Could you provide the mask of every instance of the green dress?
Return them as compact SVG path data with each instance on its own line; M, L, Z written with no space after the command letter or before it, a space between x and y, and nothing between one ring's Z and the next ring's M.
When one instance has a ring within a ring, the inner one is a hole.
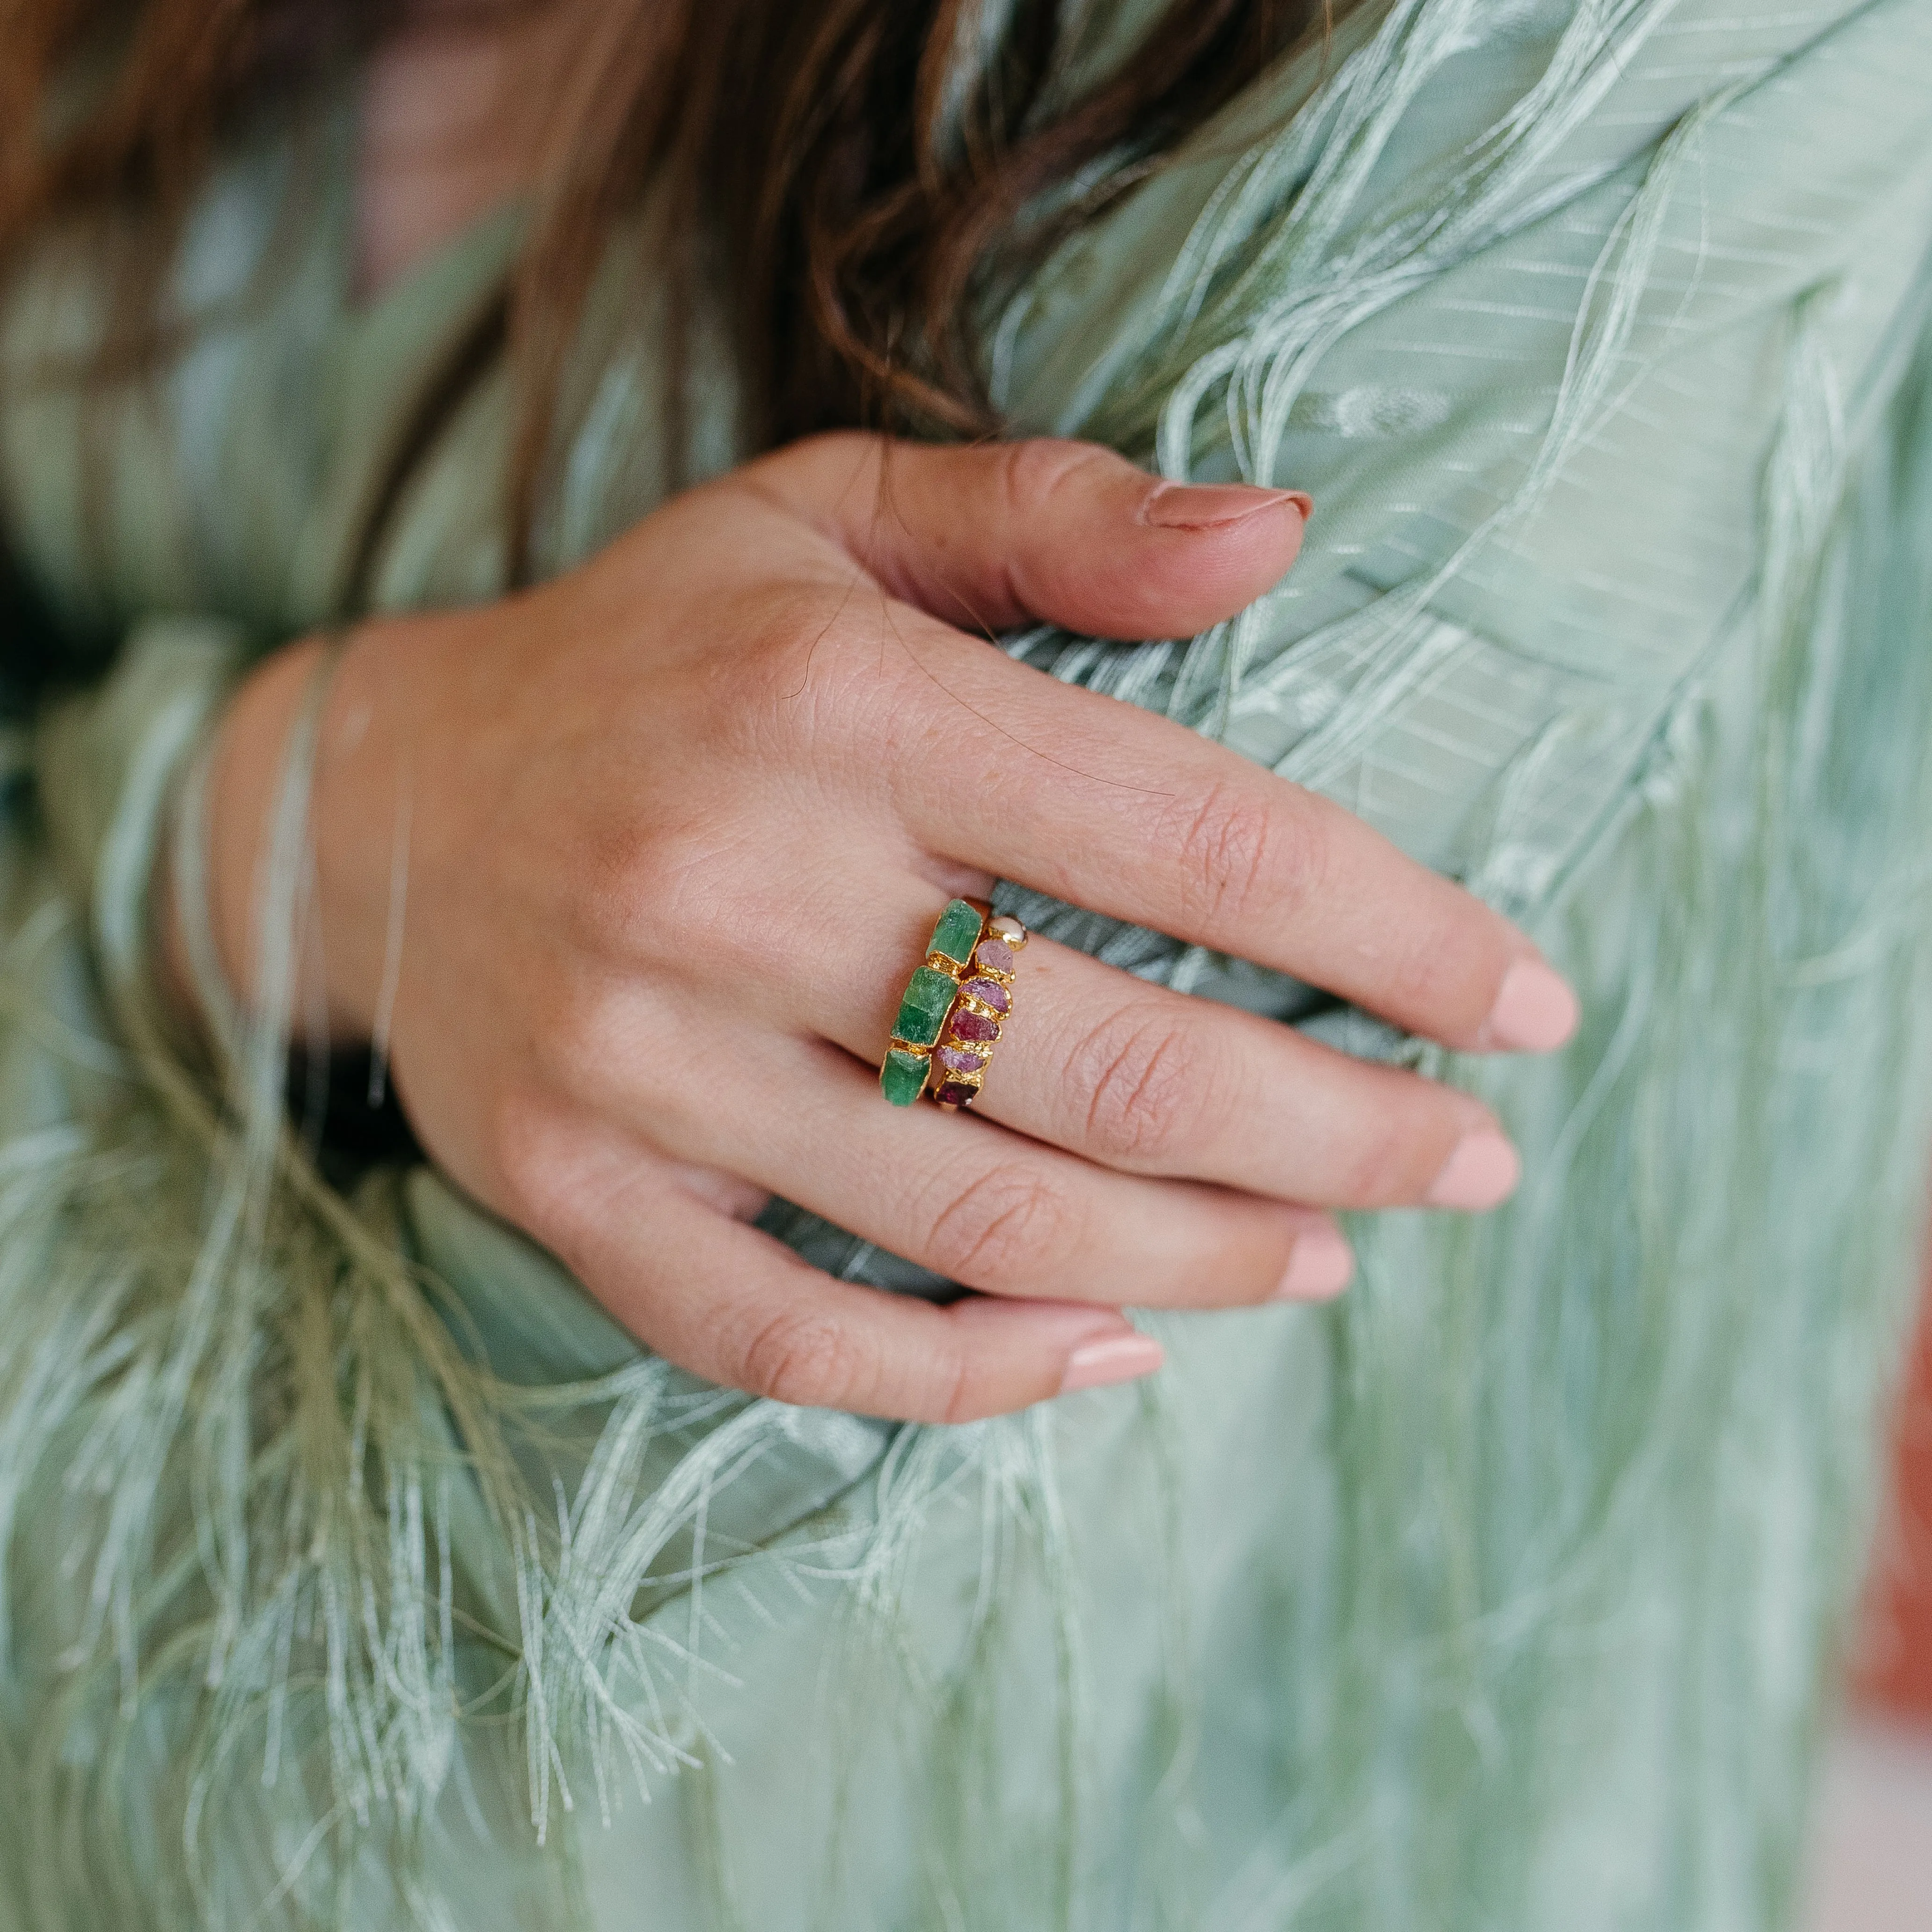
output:
M987 318L992 381L1018 428L1097 436L1173 473L1294 483L1319 503L1301 561L1250 614L1199 638L1127 647L1034 632L1009 646L1047 672L1165 710L1329 794L1526 923L1583 994L1581 1035L1551 1061L1450 1064L1269 975L1002 886L1003 907L1132 970L1466 1080L1495 1102L1526 1153L1520 1197L1496 1216L1362 1217L1358 1284L1337 1306L1148 1319L1170 1349L1158 1378L953 1430L785 1408L704 1385L637 1349L550 1260L418 1164L320 1174L287 1124L274 1042L231 1026L212 1065L170 1035L146 988L145 883L165 825L193 823L194 753L222 694L254 655L354 613L487 599L501 587L504 382L470 391L361 554L400 437L519 246L516 214L494 216L366 310L349 296L345 152L268 135L239 145L208 191L177 271L194 343L151 395L87 406L36 372L93 326L87 263L31 266L0 310L0 525L16 567L4 662L16 687L0 871L0 1929L401 1927L1274 1932L1765 1932L1788 1921L1832 1655L1864 1539L1927 1167L1932 725L1932 0L1384 0L1270 80ZM652 290L613 272L585 325L573 437L538 534L543 568L567 568L658 501L668 473ZM766 1224L847 1278L929 1292L919 1271L781 1204ZM688 398L700 470L734 460L730 380L721 362Z

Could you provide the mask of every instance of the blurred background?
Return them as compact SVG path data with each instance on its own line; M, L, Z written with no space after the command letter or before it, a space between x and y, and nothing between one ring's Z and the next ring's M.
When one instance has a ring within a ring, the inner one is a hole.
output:
M1895 1446L1896 1492L1868 1588L1853 1688L1828 1758L1814 1854L1808 1932L1932 1932L1932 1280L1929 1280Z

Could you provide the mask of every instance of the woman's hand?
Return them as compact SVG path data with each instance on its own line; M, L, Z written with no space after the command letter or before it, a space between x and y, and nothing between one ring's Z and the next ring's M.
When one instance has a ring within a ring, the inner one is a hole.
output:
M1486 1109L1460 1092L1328 1050L1280 1024L1154 986L1041 940L1021 959L1015 1011L973 1114L886 1105L876 1076L902 991L945 899L1000 877L1295 975L1456 1048L1550 1049L1571 1030L1574 1000L1520 932L1340 809L1174 724L1018 666L975 634L1037 618L1118 638L1189 635L1240 609L1281 577L1298 548L1306 500L1251 488L1170 487L1094 447L1060 442L935 450L846 435L800 444L675 500L568 578L488 608L372 624L346 653L326 710L313 818L327 997L336 1037L370 1037L383 979L395 824L408 800L407 922L388 1037L397 1089L424 1147L463 1187L549 1246L641 1340L699 1375L790 1401L925 1420L980 1418L1158 1364L1119 1304L1205 1310L1338 1292L1350 1259L1324 1207L1492 1206L1514 1185L1516 1160ZM247 987L256 848L312 646L281 654L244 687L224 724L213 790L214 917L226 967ZM828 1279L744 1222L773 1192L982 1292L945 1309Z

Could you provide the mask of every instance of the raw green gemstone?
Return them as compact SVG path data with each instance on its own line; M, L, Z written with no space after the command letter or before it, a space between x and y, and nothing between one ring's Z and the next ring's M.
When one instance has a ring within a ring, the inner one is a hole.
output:
M982 926L979 913L967 902L956 898L948 903L934 929L928 952L940 954L963 965L970 959Z
M935 1042L957 993L957 986L948 975L934 968L921 966L914 974L905 992L894 1028L894 1036L916 1046L928 1046Z
M919 1098L925 1086L929 1063L926 1058L893 1049L889 1051L880 1070L880 1085L886 1098L895 1106L910 1106Z

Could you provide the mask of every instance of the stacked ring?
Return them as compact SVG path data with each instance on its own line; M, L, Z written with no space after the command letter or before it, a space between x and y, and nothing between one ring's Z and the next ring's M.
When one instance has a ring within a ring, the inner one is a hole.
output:
M894 1106L909 1106L921 1096L932 1068L934 1051L958 997L960 985L985 930L990 908L960 898L949 902L934 929L924 963L913 973L903 994L892 1036L880 1069L880 1085L886 1098Z
M944 1030L931 1056L940 1077L931 1096L941 1108L954 1112L970 1106L980 1092L992 1054L1011 1009L1016 956L1028 940L1026 930L1017 920L1003 916L989 920L974 951L970 975L963 978Z

